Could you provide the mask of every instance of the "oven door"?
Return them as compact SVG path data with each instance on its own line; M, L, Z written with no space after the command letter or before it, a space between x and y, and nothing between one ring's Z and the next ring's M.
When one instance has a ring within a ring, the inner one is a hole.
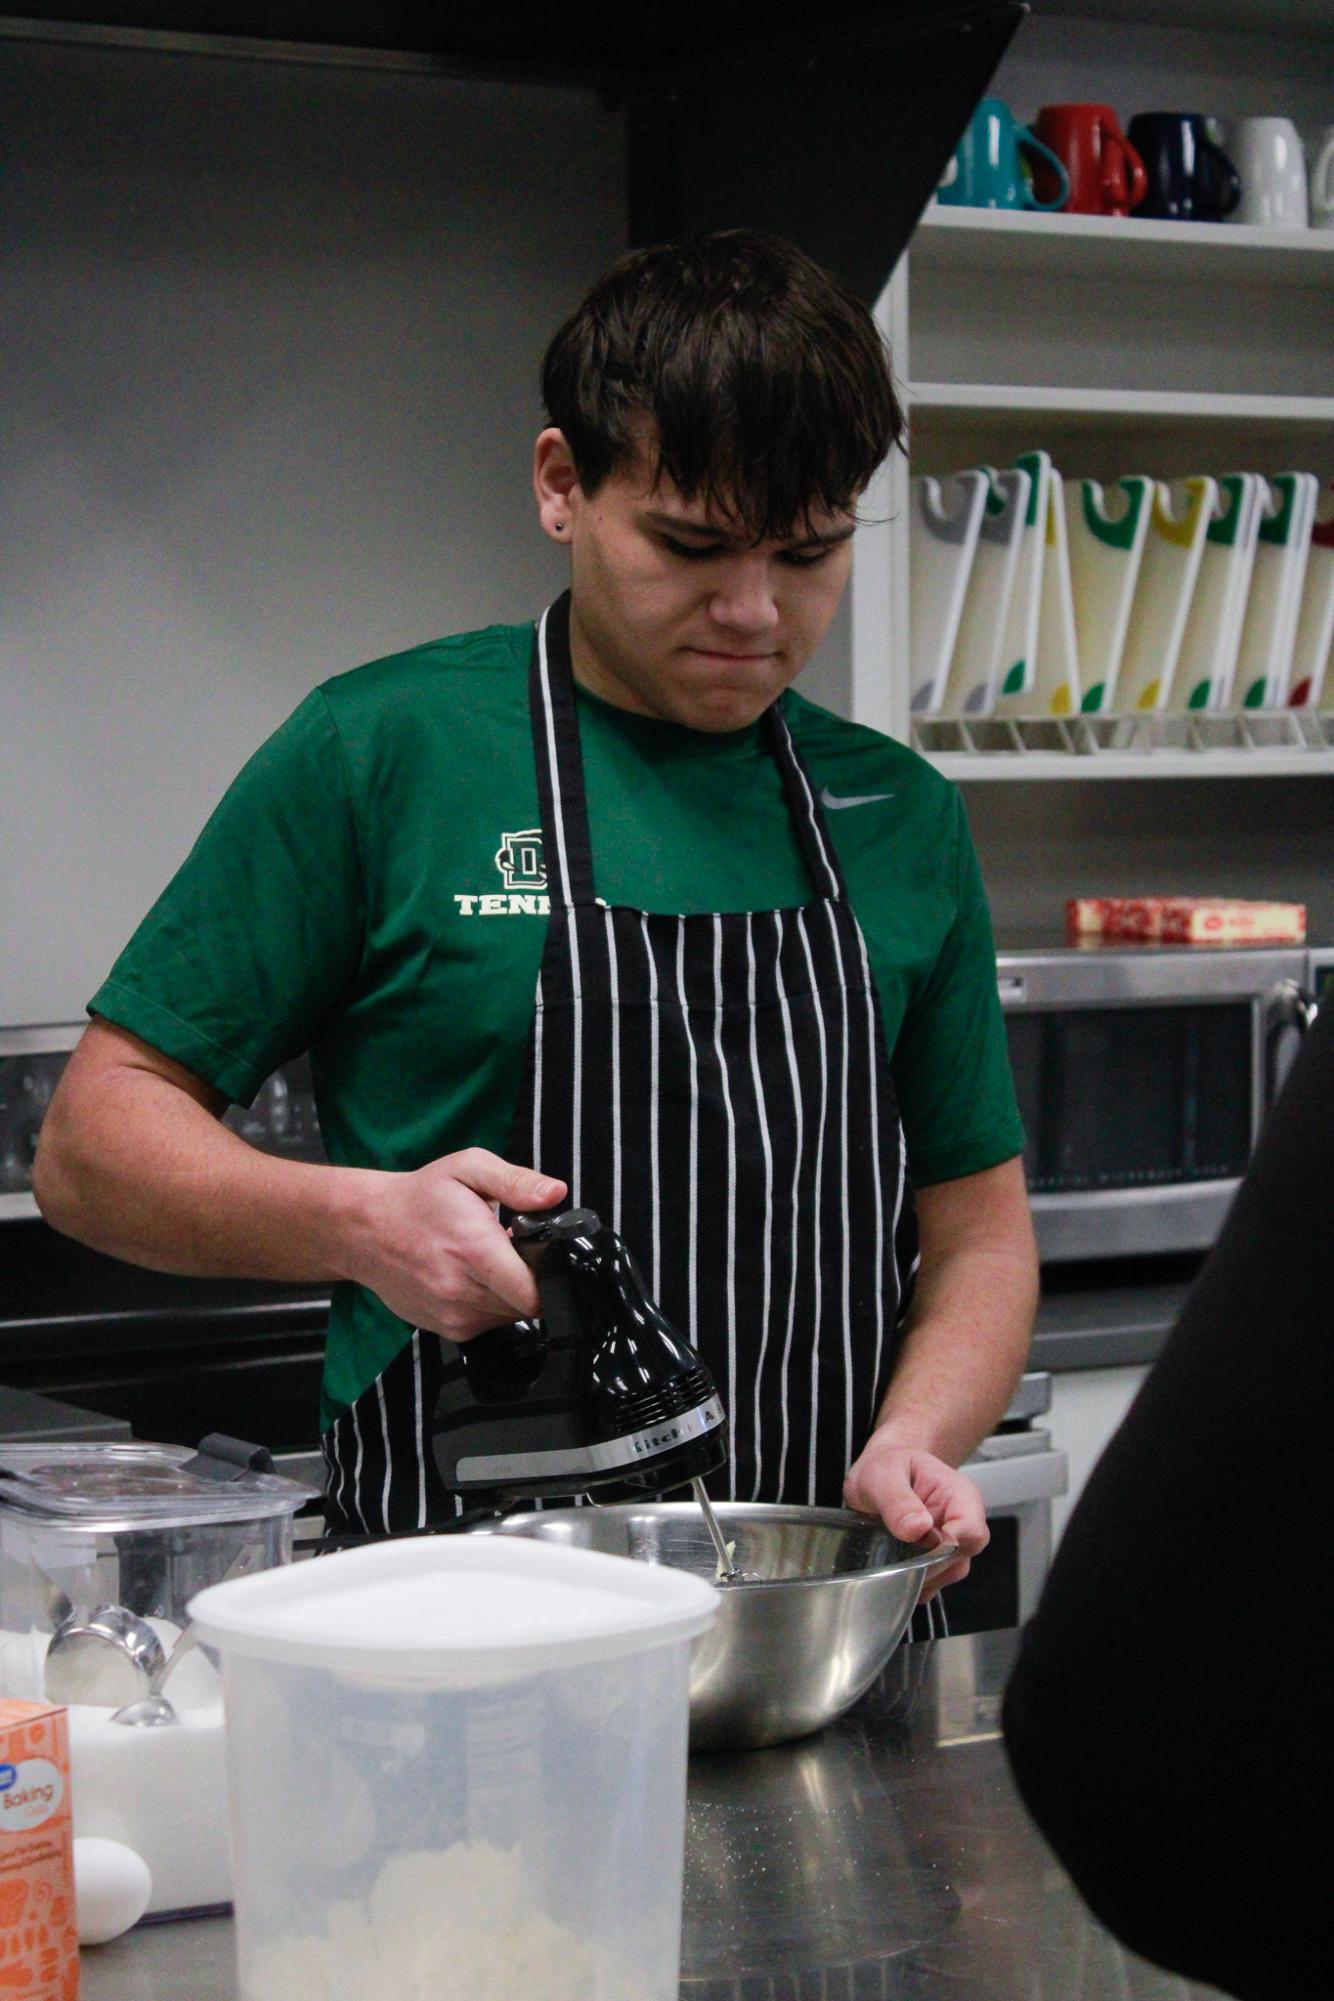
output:
M1145 947L1006 956L997 965L1017 1099L1026 1132L1025 1165L1041 1256L1046 1261L1201 1250L1213 1243L1245 1168L1283 1066L1280 1042L1292 1029L1293 1001L1306 975L1306 954L1296 950L1213 951Z

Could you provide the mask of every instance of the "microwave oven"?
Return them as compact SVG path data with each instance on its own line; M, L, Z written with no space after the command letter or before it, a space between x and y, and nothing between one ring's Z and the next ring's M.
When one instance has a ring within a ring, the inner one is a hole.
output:
M1325 987L1334 982L1334 949L1187 947L1141 945L1005 951L998 954L998 984L1018 1102L1026 1133L1025 1166L1040 1255L1045 1263L1208 1249L1213 1243L1247 1164L1257 1135Z
M31 1192L32 1172L40 1127L60 1077L87 1024L81 1021L0 1028L0 1222L34 1220L39 1213ZM262 1151L302 1161L322 1162L325 1158L318 1125L309 1060L305 1055L282 1067L266 1080L248 1108L229 1107L223 1122Z

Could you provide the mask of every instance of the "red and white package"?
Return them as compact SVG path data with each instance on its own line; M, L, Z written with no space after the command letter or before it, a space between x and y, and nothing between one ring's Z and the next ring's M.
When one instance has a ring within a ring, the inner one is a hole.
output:
M1067 936L1070 943L1109 942L1151 942L1169 944L1270 945L1303 943L1306 935L1305 905L1229 898L1152 896L1136 898L1077 898L1066 901Z

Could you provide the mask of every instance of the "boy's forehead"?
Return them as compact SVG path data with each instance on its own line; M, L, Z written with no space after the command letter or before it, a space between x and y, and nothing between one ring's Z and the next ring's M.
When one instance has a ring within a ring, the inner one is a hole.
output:
M618 470L638 511L647 517L742 546L753 546L758 540L743 511L722 497L684 496L664 468L655 463L646 442L641 443L634 462ZM852 504L835 512L812 504L794 521L786 535L775 539L799 543L815 540L841 539L856 523Z

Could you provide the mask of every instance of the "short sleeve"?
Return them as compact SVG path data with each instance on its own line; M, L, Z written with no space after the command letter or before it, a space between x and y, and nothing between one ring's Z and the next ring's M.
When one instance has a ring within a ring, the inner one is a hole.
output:
M237 1102L245 1105L276 1066L307 1049L321 1022L351 989L361 961L365 931L365 897L345 755L325 698L317 689L255 754L228 790L183 865L149 912L88 1005L89 1012L125 1028Z
M981 1171L1022 1153L1024 1136L1015 1098L997 986L995 948L985 893L962 800L954 795L954 914L930 974L910 999L893 1056L892 1069L913 1181L920 1187Z

